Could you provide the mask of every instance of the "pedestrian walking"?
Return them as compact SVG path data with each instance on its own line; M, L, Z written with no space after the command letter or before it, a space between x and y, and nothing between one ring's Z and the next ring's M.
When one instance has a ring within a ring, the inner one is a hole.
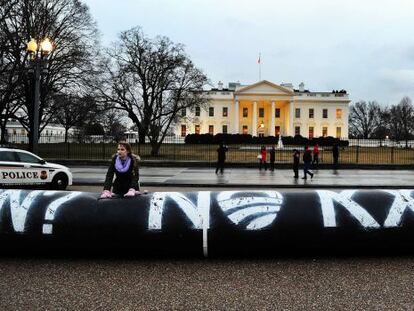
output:
M315 169L315 167L317 168L319 164L319 151L318 144L315 144L313 150L313 159L312 164Z
M299 168L300 158L300 154L299 150L295 149L294 148L293 157L293 164L294 178L299 178Z
M140 193L139 184L139 172L138 165L141 158L137 155L132 154L132 150L130 144L125 142L120 142L117 148L117 152L113 157L107 172L103 191L100 198L110 198L116 195L127 197L132 197ZM113 180L115 174L115 182Z
M339 164L339 149L337 144L335 142L332 149L333 163L334 169L337 169Z
M269 152L270 158L270 170L273 171L274 171L275 161L275 146L273 145L270 150Z
M216 173L217 175L220 169L220 173L223 174L224 172L224 168L226 157L226 153L228 150L228 148L222 143L220 143L219 147L217 150L217 154L218 158L216 168L215 174Z
M267 151L265 146L262 146L260 151L260 155L259 170L262 170L263 165L264 167L264 168L267 172Z
M312 160L312 156L308 146L305 146L305 150L303 155L304 169L304 177L301 179L307 179L307 178L308 173L311 177L311 180L315 174L310 171L310 169L309 171Z

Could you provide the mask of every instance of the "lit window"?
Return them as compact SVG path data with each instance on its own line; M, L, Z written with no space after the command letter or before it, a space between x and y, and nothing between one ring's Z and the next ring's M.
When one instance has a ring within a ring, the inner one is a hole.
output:
M309 127L309 139L312 139L314 136L314 127Z
M223 113L222 111L223 117L227 117L228 115L228 108L227 107L223 107Z
M342 109L336 109L336 117L337 119L341 119L342 117Z
M248 126L247 125L243 125L242 128L242 133L244 134L248 134Z
M213 125L209 125L209 134L214 135L214 126Z
M243 116L244 118L248 117L248 108L243 108Z
M200 125L195 125L195 134L200 134Z
M322 135L323 137L327 137L328 135L328 127L323 127L322 130Z
M341 127L337 127L336 130L336 136L337 138L341 138L342 134L341 136L342 133L341 132Z
M181 125L181 137L185 137L186 135L186 125Z
M275 126L275 137L279 136L280 134L280 126Z

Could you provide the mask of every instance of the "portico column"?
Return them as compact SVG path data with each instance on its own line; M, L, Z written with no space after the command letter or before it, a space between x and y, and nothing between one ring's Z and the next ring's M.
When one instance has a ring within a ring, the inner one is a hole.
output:
M293 124L294 116L294 100L290 101L290 106L289 123L289 133L286 133L290 136L294 136L294 128Z
M253 112L252 117L253 115L252 124L252 136L257 136L257 103L255 100L253 103Z
M234 111L234 134L239 134L239 103L238 99L235 100Z
M269 135L274 136L275 134L275 103L273 100L271 103L271 127L270 125L271 129Z

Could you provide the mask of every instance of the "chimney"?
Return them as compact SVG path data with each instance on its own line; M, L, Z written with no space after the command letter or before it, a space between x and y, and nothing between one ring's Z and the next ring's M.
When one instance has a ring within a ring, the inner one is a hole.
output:
M218 83L218 90L222 90L223 88L223 84L220 80Z
M228 88L229 90L233 90L233 92L236 88L241 86L241 84L238 80L237 82L229 82L228 84Z
M293 87L292 83L283 83L283 81L280 85L283 87L287 88L291 90L293 90Z
M299 90L300 92L304 92L305 88L304 89L305 86L303 82L302 81L299 85Z

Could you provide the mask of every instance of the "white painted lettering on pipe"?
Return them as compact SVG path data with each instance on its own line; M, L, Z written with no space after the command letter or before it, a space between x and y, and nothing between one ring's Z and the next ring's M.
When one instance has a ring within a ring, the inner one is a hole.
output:
M332 191L322 190L316 190L320 198L321 208L325 227L337 227L335 215L334 202L338 203L343 207L365 228L380 228L380 226L376 220L362 207L351 199L356 190L346 190L339 193L336 193Z

